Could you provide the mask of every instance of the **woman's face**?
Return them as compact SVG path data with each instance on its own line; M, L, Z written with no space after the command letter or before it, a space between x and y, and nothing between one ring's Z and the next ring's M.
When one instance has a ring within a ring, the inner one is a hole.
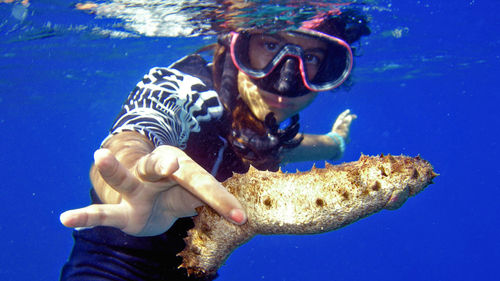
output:
M277 95L261 89L256 86L247 75L240 71L238 74L238 88L240 96L249 107L252 112L259 120L263 121L269 112L273 112L278 123L280 123L299 112L310 104L315 98L317 96L317 92L313 92L294 98Z
M252 67L256 69L263 69L286 44L291 44L300 46L304 51L304 64L306 64L307 73L309 78L312 80L317 73L322 62L326 55L326 47L325 43L319 40L312 40L297 34L291 34L284 32L270 34L264 34L256 36L252 36L249 42L249 61ZM249 107L254 115L260 120L264 120L265 116L270 112L274 113L278 123L283 121L297 113L309 105L317 96L317 92L313 92L297 97L288 97L282 96L263 90L255 85L247 75L240 71L238 74L238 89L241 97Z

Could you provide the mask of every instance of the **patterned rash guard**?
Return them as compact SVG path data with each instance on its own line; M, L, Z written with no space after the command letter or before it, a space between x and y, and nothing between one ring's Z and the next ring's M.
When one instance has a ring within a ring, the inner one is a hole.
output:
M247 168L243 163L231 150L224 137L230 125L224 122L224 110L216 92L212 90L211 73L206 63L199 55L190 55L166 68L153 68L130 94L112 128L110 136L125 131L136 131L148 137L156 145L170 145L179 147L220 181L227 179L234 172L245 172ZM184 238L188 229L193 226L191 218L179 219L165 234L152 237L136 237L128 235L115 228L107 227L97 227L73 232L75 243L71 254L61 273L61 280L200 280L187 277L184 269L178 269L182 259L176 256L184 247ZM93 189L91 195L93 203L101 203Z
M222 106L218 99L215 91L207 89L206 85L198 78L183 73L173 68L153 68L136 87L129 97L111 131L111 135L124 131L136 131L148 137L156 146L165 145L170 145L185 149L190 132L200 132L200 123L218 119L222 114Z

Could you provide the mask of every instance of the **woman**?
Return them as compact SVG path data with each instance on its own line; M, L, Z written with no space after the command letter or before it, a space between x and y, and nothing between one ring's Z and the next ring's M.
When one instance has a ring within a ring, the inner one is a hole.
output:
M220 182L231 176L233 172L245 173L251 164L259 169L277 170L280 162L287 162L339 158L343 153L350 125L355 116L347 110L338 117L330 133L323 135L299 135L298 112L310 104L320 92L333 89L346 80L352 68L352 53L349 45L370 32L364 19L347 12L321 17L297 30L270 32L255 30L230 33L220 37L215 51L213 64L209 68L200 56L191 54L167 68L153 68L129 95L108 137L94 155L95 161L90 173L93 186L91 194L94 205L61 214L61 222L66 226L81 229L74 231L75 245L71 256L63 270L60 280L192 280L178 267L181 259L175 255L184 248L183 238L192 224L190 217L196 214L195 208L206 203L233 223L242 224L246 221L245 212L239 202L223 188ZM279 124L290 118L289 126L281 130Z

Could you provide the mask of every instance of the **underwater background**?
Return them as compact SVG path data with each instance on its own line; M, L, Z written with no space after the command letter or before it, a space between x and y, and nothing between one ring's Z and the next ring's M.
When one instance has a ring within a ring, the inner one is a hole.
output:
M382 153L418 155L431 162L439 174L432 185L395 211L383 211L339 230L325 234L304 236L258 236L235 251L220 270L219 280L498 280L500 260L500 166L499 162L500 28L498 17L498 1L491 0L377 1L370 10L372 35L362 40L353 75L355 83L350 90L322 93L310 107L301 114L301 123L304 133L327 133L339 113L348 108L359 116L352 126L351 141L341 162L357 160L361 153L372 155ZM106 135L128 94L151 66L165 66L214 40L214 36L180 37L164 37L145 35L120 26L118 17L106 17L75 9L75 2L62 0L0 1L0 270L0 280L56 280L72 246L71 230L60 225L59 213L88 204L90 183L88 173L94 151ZM286 165L286 171L307 170L313 163Z

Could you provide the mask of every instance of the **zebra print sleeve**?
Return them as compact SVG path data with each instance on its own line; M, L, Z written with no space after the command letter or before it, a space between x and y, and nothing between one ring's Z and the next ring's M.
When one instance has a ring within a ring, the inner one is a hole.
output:
M222 114L223 108L216 92L207 88L201 80L193 76L185 74L175 69L165 68L153 68L136 87L129 96L111 130L111 135L124 131L136 131L148 137L156 146L163 145L171 145L184 149L188 140L190 132L200 132L200 122L205 122L219 118Z

